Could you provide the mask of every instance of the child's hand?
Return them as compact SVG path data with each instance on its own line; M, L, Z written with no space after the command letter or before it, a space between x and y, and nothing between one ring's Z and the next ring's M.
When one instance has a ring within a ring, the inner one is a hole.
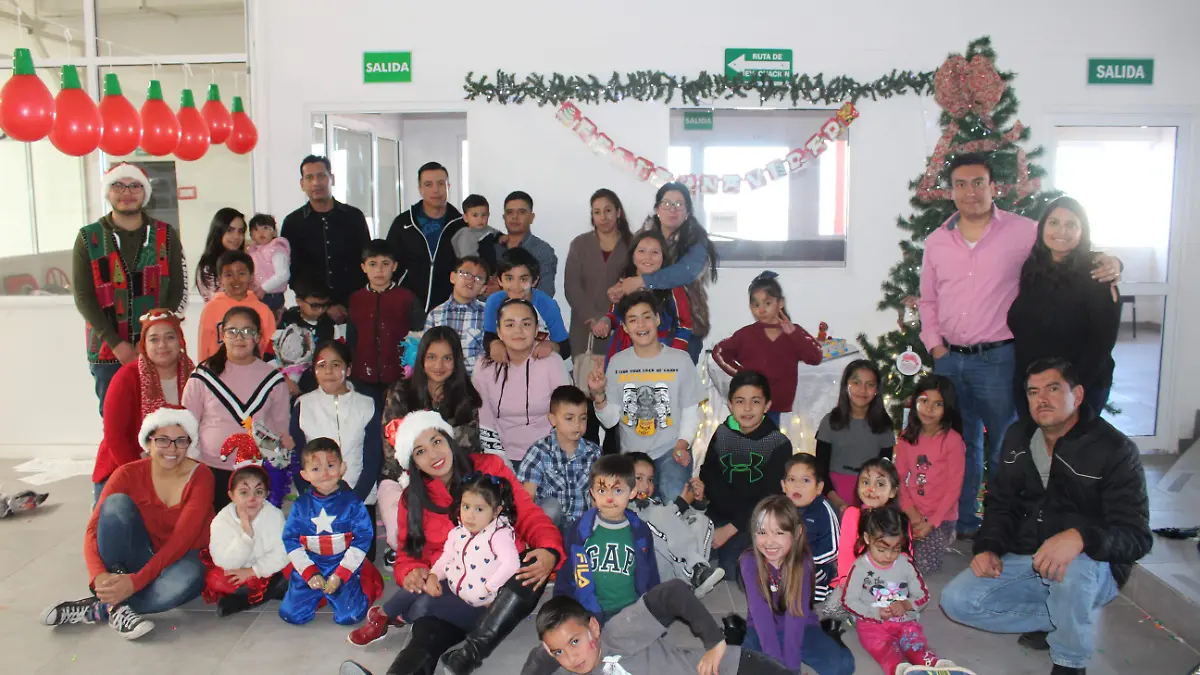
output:
M779 315L779 327L784 334L792 334L795 330L795 326L787 316L781 311Z
M324 585L324 592L328 595L332 595L339 589L342 584L342 580L340 576L334 575L327 579Z
M322 590L325 586L325 580L320 574L316 574L308 580L308 586L313 590Z
M293 438L289 434L285 432L280 437L280 443L285 449L289 450L293 450L295 446L295 442Z
M508 363L508 355L505 345L498 338L491 343L489 350L489 355L492 361L498 363Z
M245 512L240 509L236 509L235 505L236 512L243 532L248 536L253 537L254 533L251 520Z
M690 488L695 500L702 501L705 499L705 486L702 480L697 477L691 479L688 484Z
M534 349L533 356L536 359L544 359L550 356L554 351L552 343L545 341L540 341Z
M726 642L723 640L704 654L698 665L698 675L719 675L719 664L725 653L726 649Z
M922 540L929 536L933 529L932 524L924 520L919 520L913 526L913 534L915 539Z
M894 601L887 609L889 609L893 618L899 618L903 616L912 609L912 604L908 600Z
M893 612L891 606L887 606L879 609L880 619L885 621L894 618Z
M425 584L425 592L431 597L440 597L442 594L442 586L440 581L435 575L431 574L427 578Z
M228 570L226 572L226 579L232 586L239 586L245 583L247 580L256 576L252 568L238 568L240 569Z
M590 392L594 398L602 395L606 391L607 383L607 378L603 370L600 366L600 359L597 357L595 366L592 371L588 374L587 383Z
M611 333L611 326L606 317L604 318L596 319L592 325L592 331L595 336L599 338L607 338Z
M290 397L298 397L301 393L298 383L294 381L290 378L285 378Z

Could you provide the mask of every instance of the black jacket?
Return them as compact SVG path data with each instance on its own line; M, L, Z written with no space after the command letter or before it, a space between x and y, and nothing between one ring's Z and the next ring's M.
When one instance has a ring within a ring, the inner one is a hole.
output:
M1030 453L1030 442L1037 425L1030 421L1015 422L1005 435L1000 472L989 482L983 523L974 545L974 553L991 552L1001 556L1007 553L1033 555L1045 540L1070 528L1078 529L1084 541L1084 553L1095 560L1110 563L1114 579L1121 586L1128 578L1133 564L1149 552L1152 546L1148 498L1144 473L1137 447L1124 435L1084 406L1078 423L1055 445L1048 486L1044 488Z
M428 242L419 225L415 222L412 214L423 207L422 202L417 202L407 211L396 217L388 231L386 239L397 258L400 283L416 295L425 313L448 300L453 290L449 276L457 260L451 241L454 235L467 226L459 211L453 205L447 204L447 221L431 256Z
M350 294L366 285L367 280L361 266L363 250L372 238L363 213L354 207L334 200L334 209L325 213L316 212L308 203L286 216L280 228L280 235L288 240L291 248L290 271L291 279L315 274L330 286L332 304L346 306Z
M705 495L709 501L708 514L713 521L722 524L731 523L741 531L747 531L753 510L759 501L768 496L782 494L783 467L792 454L791 443L768 417L750 435L731 429L727 420L716 429L709 444L699 475L705 486Z

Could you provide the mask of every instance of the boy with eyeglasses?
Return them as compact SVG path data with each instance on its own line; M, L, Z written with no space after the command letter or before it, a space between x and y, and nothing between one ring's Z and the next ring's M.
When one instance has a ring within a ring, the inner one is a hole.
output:
M275 334L277 341L283 332L294 326L309 333L311 337L313 347L322 342L340 337L338 327L326 312L331 305L329 286L323 281L308 274L292 280L291 287L296 297L297 305L284 311ZM318 386L312 369L311 360L297 378L288 377L288 389L293 398L315 390Z
M250 291L253 279L254 265L252 258L245 251L236 250L223 253L217 260L217 273L221 289L205 304L200 317L198 362L206 360L216 352L223 341L221 322L227 311L236 305L253 309L260 317L262 329L257 337L260 357L272 353L272 339L275 332L276 324L273 311Z
M449 300L432 309L424 324L425 331L437 326L447 326L455 330L460 337L468 375L472 373L476 363L484 351L484 325L485 305L477 299L488 283L489 273L487 265L479 256L469 255L459 258L454 269L450 274L452 293Z

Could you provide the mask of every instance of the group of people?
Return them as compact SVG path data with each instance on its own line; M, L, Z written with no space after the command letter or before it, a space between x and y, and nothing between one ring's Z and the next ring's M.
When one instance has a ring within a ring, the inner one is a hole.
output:
M563 276L569 323L554 299L557 256L532 233L533 198L514 191L502 203L506 233L490 228L487 198L470 194L460 212L448 203L448 173L434 162L418 170L420 201L394 221L385 239L372 240L361 212L332 198L329 161L306 156L299 169L307 203L283 219L218 210L193 282L204 298L198 365L189 359L180 322L187 275L175 228L144 215L151 185L137 167L122 163L105 174L111 213L81 230L76 249L76 301L88 327L88 353L105 422L93 479L96 501L85 538L91 596L52 607L42 618L47 625L106 621L127 639L151 631L151 615L203 596L222 617L278 598L281 619L303 625L326 603L354 646L371 644L403 624L411 631L388 673L473 672L537 605L552 579L554 596L536 614L540 643L530 653L524 672L798 672L802 663L825 675L855 672L843 639L847 621L887 675L915 668L968 673L931 649L918 620L930 597L923 575L938 569L953 538L974 540L973 564L942 591L942 607L953 620L990 631L1024 633L1021 643L1050 650L1055 674L1082 672L1092 651L1092 623L1150 545L1146 490L1135 446L1099 417L1111 379L1119 261L1091 252L1083 207L1063 197L1037 223L997 209L986 157L956 157L950 173L958 213L928 238L919 304L934 374L920 379L899 438L883 403L878 370L859 359L844 368L837 406L820 422L815 455L796 453L778 425L795 398L797 366L821 362L821 344L790 318L779 276L765 271L748 288L752 323L713 347L714 361L731 374L727 419L717 428L697 469L692 450L704 397L696 364L710 328L706 287L717 278L717 255L682 184L663 185L643 229L634 234L618 195L601 189L590 198L592 228L572 241ZM749 615L717 624L699 600L723 580L745 587ZM686 621L705 649L681 649L662 636L673 620ZM990 451L982 525L977 516L985 424ZM399 586L389 594L375 565L382 526L383 560ZM282 291L290 285L297 304L284 309Z

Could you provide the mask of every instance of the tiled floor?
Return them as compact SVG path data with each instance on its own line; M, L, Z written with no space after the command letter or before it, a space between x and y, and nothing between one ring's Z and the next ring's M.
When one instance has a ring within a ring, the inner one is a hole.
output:
M1140 325L1136 339L1129 325L1123 324L1113 354L1115 366L1109 402L1121 412L1115 415L1105 414L1106 419L1128 436L1151 436L1155 434L1162 342L1162 334L1147 324Z
M60 600L85 596L85 573L80 544L90 503L90 482L83 476L49 484L50 499L41 510L0 523L0 672L17 674L102 673L201 675L220 673L288 674L321 673L332 675L341 661L352 657L381 674L408 635L404 629L366 649L356 649L344 641L346 630L333 624L329 613L321 613L315 622L302 628L285 624L276 616L277 603L270 603L264 610L218 620L211 609L199 603L155 617L158 629L138 642L125 642L106 626L74 626L52 629L37 624L41 610ZM1182 675L1200 660L1198 653L1146 619L1141 610L1122 597L1103 610L1097 643L1099 650L1089 672L1093 675ZM1046 654L1028 652L1017 645L1014 636L989 635L950 623L938 609L931 608L923 619L929 637L936 650L983 675L1041 675L1051 670ZM484 675L518 673L529 648L535 644L532 621L526 621L484 666ZM744 595L725 583L703 601L715 615L745 610ZM956 572L966 567L966 557L953 555L946 569L928 579L935 595ZM872 675L881 672L849 634L848 641L859 665L857 672ZM11 461L0 461L0 483L10 490L20 486ZM693 640L684 626L676 625L671 632L680 641Z

